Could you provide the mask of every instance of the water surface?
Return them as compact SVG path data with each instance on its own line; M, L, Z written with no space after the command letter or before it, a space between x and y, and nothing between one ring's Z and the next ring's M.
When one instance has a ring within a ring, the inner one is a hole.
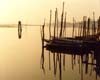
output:
M59 62L57 62L57 68L56 73L55 75L54 62L54 54L52 53L50 53L50 65L49 62L49 50L48 52L45 48L44 53L44 71L42 68L41 60L42 48L41 41L40 26L23 26L22 37L20 40L18 37L18 29L16 28L0 28L0 80L61 80L59 79L66 80L82 80L82 77L80 69L79 71L78 56L76 56L74 68L72 68L72 55L66 54L65 57L65 66L63 66L63 54L61 54L61 69L62 73L60 78L60 73ZM96 71L94 70L92 70L92 75L91 72L91 65L89 65L88 73L86 75L85 70L85 66L83 63L83 80L96 80ZM48 34L48 29L46 29L46 33ZM57 54L58 53L55 53L55 57ZM98 77L97 79L99 80L100 78ZM46 37L48 37L47 35ZM56 60L56 57L55 58Z

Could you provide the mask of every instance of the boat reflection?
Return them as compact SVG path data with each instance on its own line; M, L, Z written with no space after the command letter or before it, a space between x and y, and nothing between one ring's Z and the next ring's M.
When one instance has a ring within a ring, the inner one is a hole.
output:
M65 71L66 59L66 55L70 55L71 57L72 70L74 70L74 68L76 65L77 64L80 66L78 67L79 71L78 69L81 79L82 80L84 80L84 75L89 74L91 78L93 72L95 71L96 75L95 73L95 79L98 80L98 79L100 76L100 51L99 47L91 50L90 51L86 51L89 49L87 49L83 51L79 50L81 51L77 50L79 51L75 50L77 51L74 50L73 52L72 48L67 50L65 49L59 48L59 49L57 48L52 47L54 48L47 47L45 46L46 47L43 46L42 48L41 63L41 65L44 72L45 70L44 64L45 60L45 56L44 58L45 52L44 54L45 50L49 51L49 63L48 61L49 65L49 69L50 71L52 67L51 66L51 61L50 57L51 59L50 55L53 55L54 75L56 76L58 68L59 70L59 80L63 80L62 76L62 74L63 76L62 71ZM77 60L77 63L76 62Z

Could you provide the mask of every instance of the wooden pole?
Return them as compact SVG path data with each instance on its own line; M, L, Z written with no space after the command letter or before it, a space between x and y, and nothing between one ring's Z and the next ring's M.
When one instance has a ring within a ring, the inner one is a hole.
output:
M21 21L18 21L18 35L19 39L21 39L22 33L22 26Z
M88 18L88 24L87 31L87 35L90 35L90 18Z
M49 39L51 39L51 22L52 14L52 10L50 10L50 17L49 28Z
M56 19L57 15L57 7L55 13L55 18L54 29L54 40L56 36L56 30L57 18Z
M58 9L56 14L57 18L56 16L57 20L56 18L57 22L57 39L59 37L58 34L58 29L59 31L58 26L59 26L58 17Z
M78 36L80 36L80 34L81 26L79 22L78 31Z
M86 37L86 16L83 16L83 37Z
M100 34L100 17L99 15L98 24L98 34Z
M83 32L82 27L82 22L80 22L80 36L83 36L83 33L82 30Z
M63 27L63 22L64 10L64 1L63 3L63 8L61 18L61 26L60 33L60 37L62 37L62 33Z
M97 34L96 33L96 29L95 20L95 13L93 11L93 35Z
M65 11L65 16L64 23L63 34L64 38L66 35L66 13Z
M73 17L73 26L72 37L74 37L75 27L75 21Z
M44 19L44 24L42 26L42 33L43 31L42 35L43 33L42 38L42 47L44 47L44 40L45 36L44 29L45 25L45 21Z
M45 21L44 19L44 24L42 26L41 37L42 35L42 49L41 60L42 68L45 74L44 62L44 40L45 36L44 29L45 25Z
M49 38L51 41L51 24L52 14L52 10L50 10L50 16L49 29ZM49 70L51 70L51 65L50 54L50 50L49 52Z

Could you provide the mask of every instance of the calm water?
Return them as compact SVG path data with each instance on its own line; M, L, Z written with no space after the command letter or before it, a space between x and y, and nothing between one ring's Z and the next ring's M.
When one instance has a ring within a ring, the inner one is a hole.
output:
M85 64L79 64L79 56L76 56L74 62L74 68L72 65L72 55L67 55L69 54L63 55L62 53L60 58L61 62L59 64L59 61L56 61L57 57L57 55L55 52L55 60L54 58L54 54L52 53L51 52L49 57L49 51L48 51L44 49L44 59L43 70L42 68L42 64L41 60L43 57L43 55L41 59L41 57L42 51L41 42L40 27L34 26L24 26L23 29L22 33L22 37L20 40L18 37L18 29L16 28L0 28L0 80L61 80L59 79L66 80L96 80L96 72L94 69L95 65L94 67L91 67L91 65L88 65L88 72L86 75L85 70ZM56 72L54 68L56 63ZM97 76L97 79L100 80L99 76ZM63 60L64 58L65 62L63 64ZM46 32L48 32L48 29L46 29ZM69 32L68 35L70 35ZM91 63L91 58L90 61ZM47 35L46 37L48 37ZM90 54L89 56L91 56ZM61 71L61 75L60 73Z

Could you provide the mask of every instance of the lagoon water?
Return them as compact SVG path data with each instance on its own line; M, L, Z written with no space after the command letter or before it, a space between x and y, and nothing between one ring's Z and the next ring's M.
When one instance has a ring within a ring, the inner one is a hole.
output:
M15 28L0 28L0 80L97 80L95 79L100 80L100 78L98 75L96 78L96 72L94 68L92 67L91 69L91 65L88 65L88 72L86 75L85 70L85 66L83 63L82 66L83 70L79 69L80 64L79 66L78 61L78 56L76 56L76 58L74 68L72 68L72 56L68 54L65 55L65 66L63 66L63 62L61 64L61 77L60 79L60 74L59 63L56 64L58 65L57 67L56 74L54 74L54 66L53 53L50 53L50 66L49 63L49 50L48 52L45 48L44 51L44 71L41 67L41 60L42 48L41 41L40 26L23 26L22 37L20 40L18 37L18 31L17 27ZM48 34L48 29L44 30L47 31L44 33ZM61 54L62 60L63 60L63 54ZM50 67L51 69L48 68ZM82 74L81 72L82 70ZM69 36L69 33L68 34ZM56 56L56 53L55 54Z

